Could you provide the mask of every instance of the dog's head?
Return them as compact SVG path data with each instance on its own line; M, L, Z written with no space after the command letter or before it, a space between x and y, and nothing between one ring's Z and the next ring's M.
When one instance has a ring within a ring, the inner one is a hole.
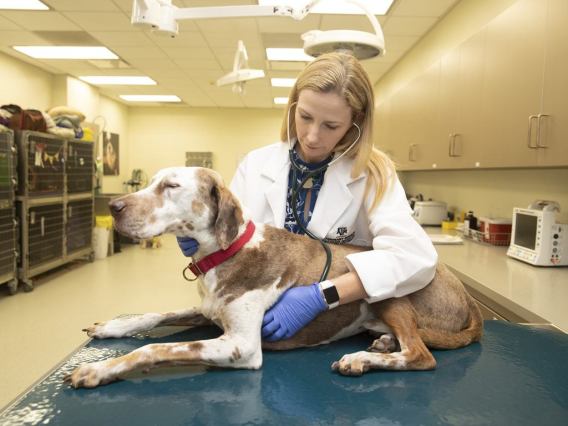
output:
M148 187L135 193L126 195L110 202L109 207L115 220L115 227L119 232L131 237L143 239L150 238L165 233L171 233L176 235L196 238L200 244L213 245L225 249L235 240L240 226L244 224L243 214L240 204L237 199L224 184L219 174L209 169L194 167L178 167L159 170Z

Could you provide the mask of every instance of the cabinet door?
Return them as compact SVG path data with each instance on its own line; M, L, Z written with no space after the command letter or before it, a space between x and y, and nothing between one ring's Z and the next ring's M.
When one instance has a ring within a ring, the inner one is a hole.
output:
M487 31L483 100L480 124L483 128L484 152L482 158L482 167L498 167L533 166L537 165L537 147L529 147L530 142L535 143L534 139L529 137L529 116L539 114L544 68L544 41L546 9L545 2L538 0L519 0L488 24Z
M381 102L377 105L375 109L373 133L374 134L375 144L374 144L377 148L391 157L392 153L391 129L390 131L391 124L390 103L390 99L381 99Z
M458 102L456 107L457 113L457 118L449 148L450 155L449 159L451 168L474 168L479 166L482 159L482 154L489 148L485 144L482 131L481 116L484 108L482 102L482 93L483 89L486 46L486 29L482 30L463 43L459 49L460 59L459 63L458 82L459 89L457 93Z
M390 118L389 141L389 154L400 170L412 170L413 157L409 154L409 150L413 149L411 138L410 126L413 121L413 112L411 109L411 94L408 85L393 95L390 101Z
M540 132L540 145L547 147L538 150L538 161L540 166L568 166L568 0L549 0L549 5L547 13L546 57L544 79L542 114L546 114L540 120L541 125Z

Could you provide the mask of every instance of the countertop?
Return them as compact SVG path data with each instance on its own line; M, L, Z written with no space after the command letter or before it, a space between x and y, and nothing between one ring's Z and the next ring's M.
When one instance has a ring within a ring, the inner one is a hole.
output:
M507 246L494 246L464 239L464 243L457 245L435 245L441 262L445 263L462 281L474 296L498 313L504 312L507 319L518 322L541 323L550 323L568 333L568 267L539 267L530 265L507 256ZM455 231L443 231L438 227L425 227L427 234L438 234L447 233L456 235Z

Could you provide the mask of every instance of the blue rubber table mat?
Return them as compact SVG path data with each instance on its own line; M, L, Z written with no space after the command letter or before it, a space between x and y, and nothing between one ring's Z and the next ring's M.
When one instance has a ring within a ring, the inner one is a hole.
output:
M160 337L143 336L114 340L92 340L0 414L0 424L101 425L201 425L266 424L306 425L319 424L352 425L568 425L568 335L497 321L486 321L483 341L454 351L433 351L439 367L434 371L416 372L397 372L375 371L359 377L344 377L330 371L330 364L344 354L365 349L373 338L364 334L325 346L284 352L264 352L264 366L260 371L218 369L198 366L151 370L150 374L134 373L122 381L93 389L74 389L63 383L63 377L81 363L121 355L150 342L188 341L216 337L220 332L214 327L180 331Z

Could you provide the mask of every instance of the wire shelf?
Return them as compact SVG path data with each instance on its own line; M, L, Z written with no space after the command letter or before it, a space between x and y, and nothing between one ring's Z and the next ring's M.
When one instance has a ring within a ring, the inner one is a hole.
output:
M506 233L484 232L471 229L464 233L464 237L473 241L481 243L486 244L497 246L509 246L511 238L511 233Z

